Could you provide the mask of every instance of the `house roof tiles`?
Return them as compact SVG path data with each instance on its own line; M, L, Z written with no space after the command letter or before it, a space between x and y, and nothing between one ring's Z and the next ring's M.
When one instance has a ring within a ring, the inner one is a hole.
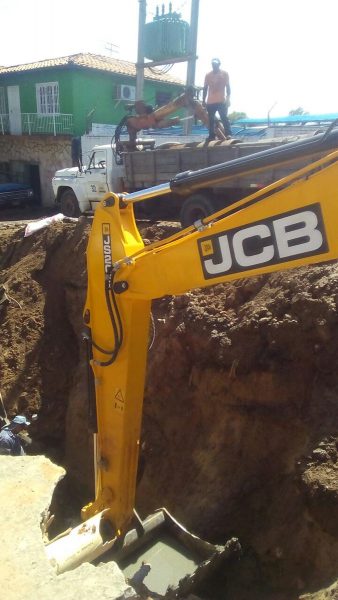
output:
M136 76L136 68L134 63L127 61L100 55L88 53L81 53L58 58L48 59L36 62L6 67L0 67L0 75L25 72L44 69L48 69L56 67L76 67L104 71L135 78ZM148 68L145 71L145 79L160 81L167 83L183 85L182 80L167 74L160 73Z

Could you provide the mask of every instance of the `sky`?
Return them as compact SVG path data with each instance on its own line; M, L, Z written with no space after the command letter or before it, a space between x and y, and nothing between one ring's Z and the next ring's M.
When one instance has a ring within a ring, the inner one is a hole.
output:
M202 85L212 57L219 57L224 70L228 71L232 90L230 111L244 112L250 117L282 116L299 107L310 113L325 113L338 112L338 78L336 74L338 0L331 0L200 0L196 78L196 85ZM84 52L108 55L125 60L136 61L139 0L108 0L72 2L68 0L0 0L2 20L0 43L0 65L8 66ZM181 13L184 19L190 20L191 0L172 0L173 10ZM151 21L160 2L147 0L147 21ZM186 64L174 66L170 73L185 80ZM166 11L170 0L164 0ZM107 48L110 44L112 55Z

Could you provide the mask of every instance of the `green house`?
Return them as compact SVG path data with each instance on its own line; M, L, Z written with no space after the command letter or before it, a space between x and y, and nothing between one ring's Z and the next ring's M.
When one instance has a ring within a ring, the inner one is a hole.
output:
M136 72L134 63L98 55L81 53L69 56L9 67L0 67L0 134L24 135L41 134L57 135L62 134L79 136L91 132L95 127L98 134L109 133L109 127L118 124L125 114L129 104L135 100ZM149 69L145 69L144 100L147 104L158 105L166 104L169 100L182 93L183 85L181 81L167 74L155 73Z

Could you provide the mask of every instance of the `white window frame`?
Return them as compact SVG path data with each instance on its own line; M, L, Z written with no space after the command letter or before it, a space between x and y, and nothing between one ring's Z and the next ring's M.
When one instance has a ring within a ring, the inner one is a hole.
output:
M59 99L59 82L47 82L43 83L36 84L36 91L37 113L41 115L51 115L60 114Z
M0 114L6 114L6 102L5 89L4 87L0 87Z

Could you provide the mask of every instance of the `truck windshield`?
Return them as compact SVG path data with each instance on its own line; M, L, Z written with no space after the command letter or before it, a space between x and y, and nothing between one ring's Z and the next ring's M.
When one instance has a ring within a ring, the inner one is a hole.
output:
M88 169L101 169L106 167L106 156L105 151L94 151L90 159L90 163L89 164Z

